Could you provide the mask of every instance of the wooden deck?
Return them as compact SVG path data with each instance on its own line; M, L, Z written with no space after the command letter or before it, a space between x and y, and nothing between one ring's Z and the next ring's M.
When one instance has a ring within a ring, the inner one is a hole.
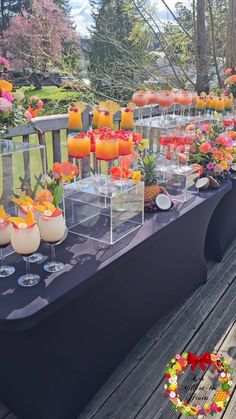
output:
M208 268L208 282L196 290L194 294L171 313L162 318L138 343L93 399L78 419L161 419L190 418L190 416L177 415L172 409L164 393L163 387L164 383L163 378L166 365L175 354L184 351L191 351L197 354L216 351L221 353L229 358L233 372L233 385L234 391L227 409L224 413L214 415L214 419L236 419L236 281L236 240L230 248L220 264L209 263ZM203 396L200 388L204 387L204 394L215 382L216 377L209 372L203 373L197 371L194 377L191 372L187 372L182 378L181 385L192 388L184 390L183 398L197 404L196 399L200 400ZM6 407L0 404L0 419L18 419ZM189 386L191 376L193 385ZM202 400L198 402L204 404Z

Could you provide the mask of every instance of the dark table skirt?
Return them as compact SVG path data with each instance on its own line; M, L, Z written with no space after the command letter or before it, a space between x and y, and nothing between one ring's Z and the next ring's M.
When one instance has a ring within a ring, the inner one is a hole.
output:
M119 257L113 257L113 261L90 276L88 286L75 287L70 290L70 298L63 301L63 292L56 303L53 299L61 287L69 287L77 281L91 265L81 264L76 265L62 277L57 278L54 287L36 288L32 290L19 290L21 306L31 291L35 296L35 303L28 302L27 310L16 305L16 311L6 288L1 290L1 296L7 296L12 307L11 312L7 314L8 307L1 307L7 318L1 321L0 359L1 363L0 398L22 419L75 419L90 399L134 345L161 316L173 308L177 302L185 298L207 279L207 271L204 253L204 247L207 228L212 215L217 205L230 187L229 186L217 192L207 194L179 210L175 208L169 213L155 215L149 219L134 237L130 237L130 242ZM67 248L61 248L57 257L69 261L71 254L66 250L76 248L81 257L85 251L85 244L80 244L78 236L68 235ZM97 245L90 241L86 241L92 253ZM120 247L109 247L108 252L119 252ZM42 306L38 315L35 305ZM102 262L97 255L96 263ZM140 240L146 233L147 239Z
M230 245L236 237L236 174L232 178L232 188L223 198L217 206L214 212L208 227L205 246L205 252L206 258L214 260L216 262L220 262L223 258L226 251Z

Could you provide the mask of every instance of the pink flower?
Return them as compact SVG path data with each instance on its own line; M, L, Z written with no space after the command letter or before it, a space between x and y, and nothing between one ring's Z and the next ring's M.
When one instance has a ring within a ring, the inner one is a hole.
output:
M199 151L202 153L206 154L211 152L212 150L211 144L209 142L205 142L201 144L199 148Z
M42 100L39 100L37 104L37 108L40 109L42 109L44 104Z
M214 164L212 163L208 163L207 165L207 169L210 170L212 170L214 168Z
M9 102L13 102L14 98L14 97L11 93L7 92L3 91L5 92L2 92L2 97L9 101Z
M39 101L39 97L37 96L32 96L29 98L29 102L31 103L34 102L38 102Z
M0 97L0 111L11 112L12 110L12 103L6 99L2 97Z
M217 174L218 172L218 174L222 172L224 169L222 168L223 167L218 164L215 165L213 170L215 171L213 172Z
M201 129L203 132L209 132L211 128L211 125L209 124L202 124Z
M0 57L0 66L2 66L4 68L9 69L10 65L10 63L6 58L2 57Z
M232 70L231 68L227 68L225 71L225 75L229 76L230 74L231 76Z
M32 115L27 109L24 114L24 117L28 120L26 121L31 121L32 119Z

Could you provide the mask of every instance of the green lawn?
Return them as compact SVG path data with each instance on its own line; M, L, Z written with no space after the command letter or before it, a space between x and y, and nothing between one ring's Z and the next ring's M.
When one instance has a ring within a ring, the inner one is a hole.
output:
M25 86L26 87L22 87L18 90L25 92L24 93L27 98L31 96L35 95L39 97L43 100L49 100L58 101L65 100L69 102L70 101L76 100L79 98L80 94L79 92L67 91L61 88L53 87L44 87L40 90L36 90L32 87L34 86L29 87Z
M30 88L29 86L25 86L18 89L24 93L26 98L28 98L31 96L37 96L44 101L44 108L40 111L39 115L46 115L59 114L66 113L68 108L72 102L79 101L87 103L93 103L93 95L87 92L81 91L73 91L55 87L44 87L39 90L35 90L32 85Z
M24 166L23 153L20 152L14 155L13 158L14 190L20 187L20 177L24 178ZM31 179L31 186L34 187L36 181L34 176L42 173L42 167L40 149L35 149L37 150L30 151L30 157ZM46 134L46 142L47 146L46 149L49 169L52 167L53 161L52 134L50 132ZM66 139L66 130L62 130L61 133L62 159L63 161L68 159ZM2 192L3 183L2 168L2 157L0 160L0 195ZM30 143L34 144L38 144L38 137L36 134L30 136ZM22 137L15 137L14 141L22 142Z

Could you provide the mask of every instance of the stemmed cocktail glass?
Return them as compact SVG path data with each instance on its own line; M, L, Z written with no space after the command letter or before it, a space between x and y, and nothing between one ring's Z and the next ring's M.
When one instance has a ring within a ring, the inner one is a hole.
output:
M11 217L8 219L12 222L11 235L11 244L14 250L19 254L23 256L26 263L26 274L18 278L18 285L25 287L30 287L35 285L40 282L40 276L36 274L32 274L30 271L30 262L29 257L33 254L38 250L40 243L40 235L39 230L32 211L27 212L26 219L22 219L19 217Z
M164 92L159 92L157 95L157 99L162 111L161 116L161 120L163 121L164 125L167 125L168 123L167 112L169 108L169 107L173 105L175 100L175 95L172 93L168 91L162 91Z
M4 252L4 248L5 248L10 244L10 240L11 224L8 219L8 217L3 207L4 206L0 206L0 247L1 261L0 274L0 278L5 278L11 275L15 272L15 268L12 266L7 266L5 263Z
M78 134L71 136L68 137L68 144L67 142L68 150L68 156L73 159L73 162L76 166L76 162L78 159L79 165L79 176L82 177L82 160L90 156L91 146L91 141L89 137L89 136L84 133L78 133ZM76 181L76 177L75 175L74 181Z
M142 121L143 117L143 108L148 104L149 100L149 94L145 91L138 91L134 93L132 97L132 101L139 109L139 123Z
M54 273L60 271L64 268L64 263L55 261L55 245L60 244L64 240L67 231L62 211L56 208L52 204L50 205L46 204L45 209L40 216L38 224L41 238L47 243L51 244L51 249L52 261L43 266L46 272Z

